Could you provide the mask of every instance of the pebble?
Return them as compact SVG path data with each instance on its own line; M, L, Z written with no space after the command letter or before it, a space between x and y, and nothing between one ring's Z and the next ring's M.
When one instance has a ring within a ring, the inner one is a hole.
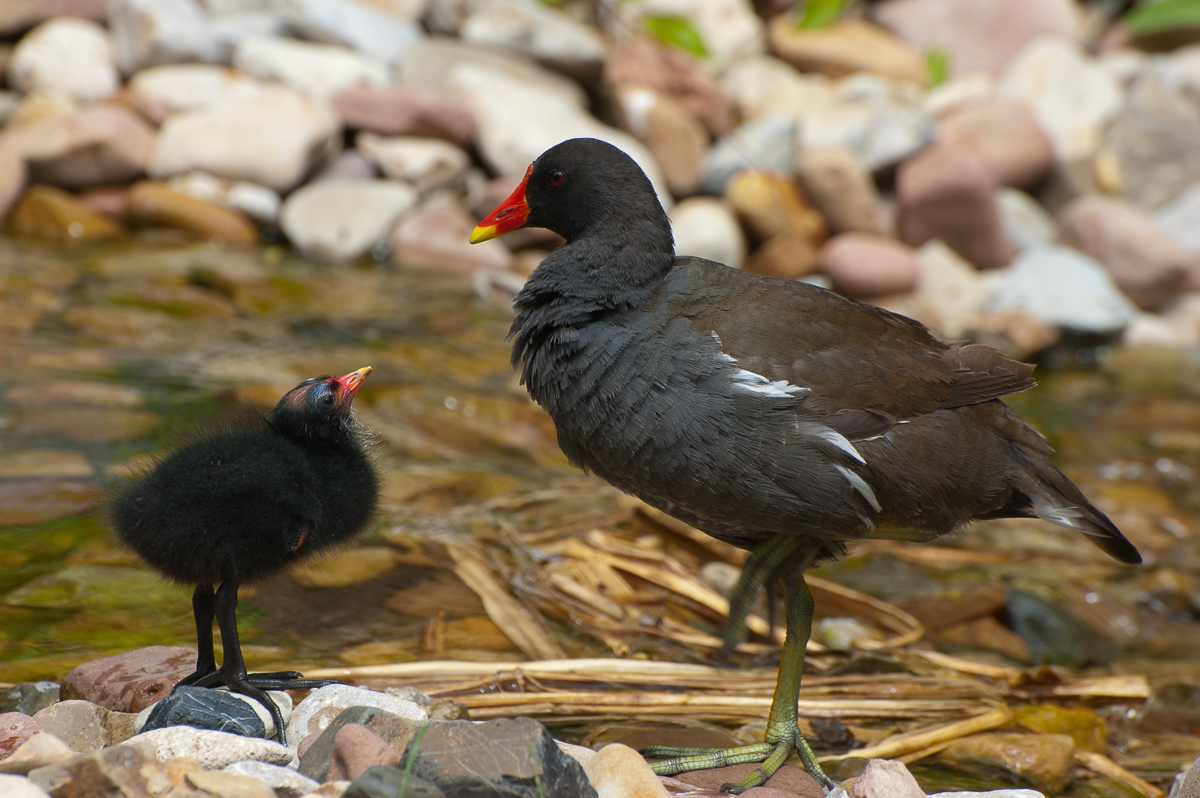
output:
M613 96L628 88L641 88L669 98L685 108L702 122L711 136L718 138L727 134L734 126L734 103L710 67L676 48L665 45L650 36L640 35L623 37L612 44L604 67L603 84ZM736 62L729 70L737 70L745 63L771 59L765 56L754 56ZM790 67L778 62L794 74Z
M422 39L421 27L415 21L386 12L376 4L345 0L274 0L272 6L283 13L289 28L302 37L316 41L342 45L378 59L392 65Z
M158 181L139 181L129 191L129 214L136 223L146 226L160 226L185 230L207 239L217 239L227 243L249 245L257 243L259 239L257 227L241 212L216 202L201 198Z
M807 204L795 180L778 173L753 170L746 170L738 173L727 183L725 194L726 202L750 233L762 240L785 234L805 238L815 246L827 236L828 226L820 213Z
M142 69L132 75L126 87L128 99L140 112L157 124L161 124L174 113L202 107L218 102L256 96L266 88L265 83L224 66L209 64L169 64Z
M762 116L746 121L709 149L704 158L700 188L703 192L715 195L723 195L730 180L738 173L750 169L765 170L785 174L790 173L798 146L798 133L796 120L786 116Z
M108 10L108 20L115 60L122 73L128 75L142 68L162 64L196 61L211 62L217 60L218 44L203 10L195 0L111 0Z
M244 760L255 760L284 766L292 760L292 752L287 747L273 741L206 729L196 729L185 726L174 726L141 733L129 739L126 744L149 744L160 762L179 757L185 757L197 760L206 770L221 769L232 763Z
M414 703L379 692L358 687L338 684L323 687L313 691L297 705L287 725L287 739L300 741L312 733L323 731L339 713L350 707L373 707L404 719L422 721L428 718L426 711Z
M657 776L638 752L625 745L614 743L605 746L584 765L584 770L598 798L667 798L668 794Z
M335 180L331 179L308 184L293 192L283 203L280 214L280 227L296 247L307 256L337 262L346 262L364 256L386 239L398 219L416 203L417 193L410 184L395 180ZM390 566L390 558L385 561Z
M460 40L480 45L505 47L528 55L551 68L586 82L595 82L605 61L607 46L605 41L594 29L555 7L515 0L493 0L476 7L459 28Z
M944 792L929 794L928 798L1045 798L1044 794L1036 790L1026 789L1002 789L993 791L971 792L956 791L952 792Z
M60 687L58 683L47 681L23 682L4 689L0 689L0 712L14 711L28 715L32 715L38 711L60 701ZM58 454L71 454L73 462L72 467L78 470L78 461L74 457L78 452L59 452L41 449L28 452L48 452ZM53 476L90 476L91 468L88 464L89 473L55 474Z
M1170 238L1146 212L1128 200L1097 195L1085 195L1066 205L1058 213L1062 242L1094 258L1104 266L1122 292L1144 310L1160 311L1178 296L1185 286L1200 285L1200 255L1188 251Z
M56 17L37 26L19 41L8 63L7 82L9 87L25 93L37 91L65 96L78 101L94 101L106 99L115 93L121 82L110 48L107 31L94 21L75 17Z
M818 257L818 270L830 278L834 290L854 298L867 299L910 291L916 287L920 277L920 270L915 250L901 242L878 235L859 233L843 233L829 239L820 250Z
M670 215L676 255L704 258L738 268L742 266L746 256L746 243L740 226L731 210L723 201L709 197L693 197L682 201L672 208Z
M806 195L827 220L831 231L836 233L849 232L889 235L894 232L894 223L871 176L852 151L843 146L803 148L797 156L795 170Z
M282 200L278 193L267 187L243 181L224 180L202 171L194 171L172 178L168 183L169 187L200 199L216 203L244 214L260 224L273 224L277 222Z
M7 758L19 747L36 734L44 732L42 726L28 715L21 712L5 712L0 714L0 760Z
M815 74L803 74L781 59L765 55L744 59L731 66L721 78L721 87L731 100L742 119L773 115L791 116L799 120L807 112L830 105L833 101L833 89L829 80L824 76Z
M69 672L63 682L62 695L63 699L82 699L114 711L123 712L139 712L167 695L178 681L194 671L197 653L195 648L172 646L152 646L137 649L121 654L89 661L77 666Z
M645 144L661 167L668 187L675 196L693 195L699 186L703 159L709 145L708 132L703 123L692 111L669 95L641 87L626 86L617 90L616 103L621 127L634 135Z
M131 743L113 746L32 770L27 774L30 781L49 792L56 795L87 794L83 789L72 789L76 784L121 785L127 795L145 795L164 792L171 787L170 782L156 758L152 746Z
M1034 197L1022 191L1002 185L997 191L996 198L1004 230L1013 248L1019 251L1031 246L1052 244L1058 238L1058 225L1056 221Z
M847 794L853 798L925 798L925 793L902 762L894 760L870 759L863 772L854 779ZM842 789L847 785L843 784Z
M276 735L270 711L257 700L221 689L184 686L175 688L169 695L138 713L135 725L139 733L178 725L233 733L244 736L271 739ZM290 695L281 691L268 692L286 721L290 715L292 702Z
M292 768L276 765L254 760L245 760L230 764L223 769L225 773L256 779L271 789L278 798L296 798L316 790L320 787L319 783L302 775Z
M385 137L364 130L357 135L355 142L357 150L377 165L388 178L411 183L422 195L441 188L460 189L471 164L470 157L461 147L439 138L409 136Z
M8 0L0 6L0 36L7 38L26 30L52 17L61 16L81 17L103 23L107 10L107 0L56 0L52 3L45 0Z
M781 14L772 19L768 29L771 51L803 72L816 72L838 77L860 72L869 72L922 86L926 83L926 71L923 59L919 52L887 30L860 19L845 19L820 29L799 29L791 15Z
M226 772L219 770L202 770L188 773L184 779L190 786L213 798L277 798L277 794L271 787L255 778Z
M812 278L818 266L819 247L809 236L792 233L783 233L765 240L751 255L741 267L746 271L766 276L780 277L786 279Z
M1174 200L1159 208L1154 214L1155 220L1161 228L1169 234L1182 246L1193 253L1200 254L1200 183L1191 186L1183 192Z
M11 775L0 775L0 793L9 798L51 798L49 793L23 776Z
M123 231L122 227L110 218L97 213L74 195L51 186L35 184L27 189L11 212L11 223L15 231L20 234L67 241L99 240L119 236Z
M239 42L233 53L233 67L263 80L277 80L309 97L319 100L328 100L341 90L361 85L386 85L389 81L388 68L385 62L375 57L356 52L344 47L300 41L282 36L250 36Z
M314 183L329 180L371 180L381 175L375 164L356 149L348 149L339 153L327 162L317 171L313 175L310 182Z
M972 149L940 143L901 164L896 177L897 223L901 239L915 247L934 239L940 239L976 266L985 269L1002 267L1011 261L1014 251L1002 224L995 194L996 186L981 159Z
M948 113L938 121L938 140L971 148L978 154L995 182L1001 185L1023 187L1035 186L1047 176L1054 163L1053 145L1026 103L1017 100L997 99L971 105Z
M749 0L636 0L617 7L610 21L610 38L619 39L621 30L644 30L644 20L653 17L672 16L684 18L699 36L706 55L705 60L718 72L744 58L762 54L766 49L765 27Z
M361 85L345 88L333 96L332 102L345 127L393 136L435 136L465 147L474 141L476 134L474 114L463 102L411 86L394 84L385 86Z
M947 763L981 765L1002 769L1015 774L1051 794L1058 794L1068 780L1075 747L1072 737L1062 734L1025 734L1005 732L987 732L956 740L938 756Z
M72 751L86 753L124 741L133 734L135 716L131 713L115 712L87 701L68 699L41 710L32 717L43 729L68 745Z
M935 239L916 250L920 276L914 297L918 306L933 317L924 320L944 338L950 340L962 340L968 327L981 312L989 294L989 289L979 271L939 240Z
M404 268L441 272L451 275L467 275L481 268L508 270L514 257L500 241L493 240L474 245L469 244L469 236L476 223L457 202L449 199L436 200L404 217L391 235L392 261Z
M1200 763L1200 758L1192 763L1187 771L1178 775L1168 797L1169 798L1200 798Z
M0 773L17 774L25 775L31 770L64 761L73 758L77 755L67 744L54 735L46 732L40 732L31 736L0 761Z
M322 155L337 148L341 123L329 105L282 87L272 87L255 96L239 98L175 114L166 121L160 130L147 171L154 178L164 178L200 169L219 177L264 185L276 191L285 192L296 186L311 167Z
M297 746L298 770L306 776L320 782L357 778L371 767L379 765L396 765L401 761L400 754L424 724L426 720L402 717L379 708L358 705L346 708L333 717L323 731L312 733Z
M824 798L825 792L819 783L805 771L793 765L784 764L762 787L805 798ZM678 774L675 778L679 781L709 790L718 791L723 784L737 782L754 770L757 764L747 763L712 769L692 771Z

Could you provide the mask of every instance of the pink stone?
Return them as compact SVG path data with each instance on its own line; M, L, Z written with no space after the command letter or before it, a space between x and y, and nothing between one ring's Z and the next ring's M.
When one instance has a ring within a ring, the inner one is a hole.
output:
M507 269L514 258L500 241L493 240L474 245L469 244L469 237L474 226L473 220L457 202L448 199L434 202L406 216L397 227L392 238L393 247L392 258L401 267L467 277L479 268Z
M804 798L824 798L825 792L816 780L805 771L797 767L784 764L762 787ZM680 781L706 789L717 790L724 784L737 782L755 769L757 765L753 763L748 763L719 768L681 773L674 778ZM762 798L775 798L772 796L765 796Z
M24 742L43 730L40 724L24 713L15 712L0 713L0 760L6 758Z
M852 789L852 794L857 798L926 798L924 792L902 762L891 760L872 759L868 763L863 773L857 777Z
M350 723L341 728L335 736L331 760L326 781L358 779L368 768L376 765L397 766L401 758L400 753L368 728L359 724Z
M940 121L938 127L938 138L943 141L968 147L978 154L997 183L1017 187L1030 187L1046 177L1055 162L1052 142L1037 122L1030 107L1022 101L998 99L970 106L951 112Z
M173 646L150 646L125 653L82 663L67 674L62 687L62 700L83 699L115 711L126 712L137 712L165 697L178 681L194 671L198 651L192 648Z
M856 233L844 233L833 237L824 244L818 256L818 270L830 277L834 290L849 296L866 299L909 291L916 287L920 272L915 250L899 241L872 234Z
M367 130L386 135L432 136L446 139L465 147L474 140L476 131L473 113L465 104L455 99L410 86L391 85L387 86L358 86L340 91L333 99L333 105L347 128Z

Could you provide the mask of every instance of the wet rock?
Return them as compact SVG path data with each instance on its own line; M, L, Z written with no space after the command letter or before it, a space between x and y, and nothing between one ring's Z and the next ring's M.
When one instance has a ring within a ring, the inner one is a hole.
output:
M421 29L414 21L387 13L376 4L359 2L352 0L279 0L274 5L284 16L290 29L302 37L316 41L342 45L372 56L390 64L409 50L413 44L421 39Z
M921 104L921 94L914 86L869 73L858 73L835 83L825 101L799 114L801 139L806 148L841 146L851 150L866 169L875 171L895 164L933 142L936 132L935 122Z
M1135 81L1130 88L1124 105L1104 133L1102 148L1114 156L1119 174L1119 192L1146 210L1154 211L1175 200L1188 188L1200 182L1200 109L1193 90L1183 86L1168 73L1152 71Z
M261 782L271 789L275 798L297 798L317 790L321 785L290 768L252 760L231 763L223 769L225 773L251 778Z
M700 184L702 163L709 144L708 132L701 121L686 107L668 95L640 87L624 87L617 91L617 105L622 128L632 133L647 146L662 168L669 189L675 196L686 196L694 193Z
M37 682L23 682L5 689L0 689L0 712L9 712L13 711L29 715L60 701L60 687L58 683L47 681Z
M983 307L989 313L1023 312L1045 323L1066 329L1104 334L1120 331L1134 316L1136 309L1118 290L1102 266L1090 258L1070 248L1060 246L1030 247L1019 255L1011 266L998 276Z
M1004 231L995 197L995 185L980 158L972 150L940 143L901 164L896 177L898 227L901 239L915 247L934 239L940 239L979 268L996 268L1007 264L1015 253Z
M222 101L258 95L265 88L265 84L244 74L224 66L205 64L169 64L139 70L130 79L126 87L129 102L143 114L157 124L161 124L174 113L189 110Z
M353 260L363 256L384 241L398 218L415 204L418 193L409 184L393 180L324 180L307 185L292 193L283 204L280 215L280 223L284 232L302 253L312 257L341 262ZM390 558L384 561L390 566Z
M222 178L252 182L283 192L295 186L316 160L336 147L341 122L329 106L284 88L270 88L255 96L240 98L176 114L166 121L160 131L148 169L153 177L162 178L197 170L205 171Z
M739 172L754 169L763 169L783 174L790 173L798 144L796 121L786 116L763 116L745 122L710 148L705 156L702 168L701 190L708 194L723 195L730 180Z
M291 571L292 576L299 584L309 588L327 588L344 587L371 580L391 570L394 566L392 551L388 546L362 546L340 551L314 563L300 565Z
M274 741L249 737L217 731L180 726L175 726L142 733L130 738L127 745L148 744L155 753L160 761L181 757L195 759L207 770L221 769L235 762L246 760L254 760L285 766L292 758L292 750Z
M454 99L406 85L381 86L361 85L340 90L331 100L343 123L347 128L365 130L384 135L403 136L432 136L442 138L462 146L470 144L475 138L475 122L473 113L465 104Z
M41 710L33 718L43 729L68 745L73 751L87 753L117 743L131 735L133 716L129 713L115 712L87 701L68 699Z
M32 719L29 715L21 712L5 712L0 714L0 760L6 759L19 747L35 735L44 731L40 724Z
M142 796L165 792L171 786L170 781L157 761L152 747L138 744L126 744L111 747L69 760L30 771L28 779L51 794L62 795L73 794L85 784L92 794Z
M950 626L941 631L937 638L939 642L996 652L1016 662L1029 663L1032 659L1027 645L1021 636L1004 626L991 615L985 616Z
M506 269L512 264L512 255L504 245L495 240L473 245L468 244L474 222L458 203L449 199L441 199L431 203L405 217L396 228L392 236L392 260L402 267L451 274L469 274L480 268Z
M143 406L145 399L141 391L130 386L84 380L45 379L35 382L21 383L7 390L4 395L5 402L20 407L34 407L48 405L81 405L116 408L131 408Z
M939 759L954 766L972 766L1003 770L1031 783L1036 787L1056 795L1067 782L1075 748L1070 736L1058 734L1024 734L1004 732L991 732L969 736L955 741L939 755Z
M1107 749L1108 731L1107 724L1104 718L1096 712L1085 707L1067 707L1050 704L1037 704L1012 708L1015 724L1026 730L1042 734L1066 734L1071 736L1077 748L1098 753L1105 753Z
M823 798L825 792L821 785L805 771L795 766L784 764L762 787L809 798ZM755 769L756 764L748 763L720 768L687 772L679 774L675 778L686 783L705 789L717 791L724 783L735 783Z
M1053 145L1026 103L1007 99L996 99L949 112L938 121L938 140L970 148L976 152L996 183L1016 187L1034 186L1047 176L1054 162Z
M65 743L51 733L42 732L35 734L21 744L7 756L0 760L0 773L17 774L24 775L35 769L65 761L74 758L77 754ZM0 794L8 795L1 790Z
M219 52L219 47L208 20L196 0L112 0L109 6L109 25L116 63L123 73L128 75L142 68L163 64L196 61L207 62L215 61Z
M29 408L21 413L20 424L27 429L61 436L82 442L104 442L111 443L141 437L157 425L159 419L153 413L112 408L78 407L69 412L64 412L62 407ZM64 315L64 319L70 324L104 334L121 332L130 334L135 338L160 329L171 322L171 318L155 311L143 311L127 307L70 308ZM62 498L75 491L63 482ZM47 485L48 489L54 492L60 490Z
M356 149L376 164L387 177L411 183L422 194L441 188L461 189L467 170L471 164L469 155L458 146L438 138L406 136L402 137L384 137L368 132L360 132L356 138Z
M443 583L439 582L428 582L396 592L384 605L390 609L403 614L419 618L433 618L442 613L451 618L463 615L476 615L484 612L484 606L478 594L460 582ZM403 690L412 690L416 695L406 698L423 706L433 700L425 697L413 688L403 688ZM405 698L404 694L397 692L398 697Z
M138 224L145 226L159 226L185 230L205 238L215 238L229 243L250 245L258 242L258 229L243 213L218 203L209 201L175 189L164 183L156 181L141 181L133 186L129 194L130 216Z
M910 291L917 285L920 272L915 250L900 242L882 236L859 233L843 233L832 238L821 248L818 258L818 269L831 279L834 290L856 298L869 298Z
M305 776L323 782L338 777L360 776L369 766L395 764L400 761L399 756L420 728L426 724L426 719L399 715L374 706L355 705L335 713L336 708L320 713L317 724L309 724L313 731L298 747L299 769Z
M832 233L849 232L889 235L893 232L894 224L869 173L850 150L840 146L803 149L797 156L795 169L806 196L825 217Z
M260 224L273 224L277 221L282 201L278 193L264 186L242 181L224 180L204 172L197 171L173 178L167 183L170 188L187 194L198 199L218 204L247 216Z
M1174 300L1186 285L1200 284L1200 255L1189 252L1171 240L1149 215L1129 201L1095 195L1087 195L1071 202L1058 212L1062 241L1094 258L1104 265L1118 287L1144 310L1158 311Z
M627 746L617 743L604 746L583 768L598 798L667 798L668 794L658 778L638 752Z
M394 767L376 766L350 784L341 798L387 798L400 794L403 787L403 794L412 798L443 798L444 793L434 784ZM487 793L489 796L496 793Z
M371 707L409 721L425 721L428 714L417 704L375 691L362 688L339 684L324 687L312 692L297 705L287 725L287 739L299 741L311 734L325 730L342 711L351 707ZM361 720L349 720L355 722L370 726Z
M8 38L54 17L79 17L99 22L105 22L107 7L107 0L9 0L0 6L0 36Z
M727 185L725 195L727 202L739 219L753 235L763 240L782 234L801 236L816 244L825 238L828 229L823 217L806 203L795 181L782 174L747 170L736 174Z
M1117 81L1084 53L1080 46L1066 39L1042 38L1031 42L1016 55L1006 69L997 88L999 96L1022 100L1029 105L1042 128L1052 141L1057 159L1065 162L1091 157L1095 152L1106 124L1120 110L1122 91Z
M264 80L277 80L313 99L327 100L343 89L363 85L384 85L388 83L387 64L376 58L342 47L301 41L279 36L251 36L238 43L233 55L233 67Z
M459 29L459 36L463 41L480 45L505 47L524 53L551 68L581 80L592 82L598 77L605 60L607 44L595 30L554 7L518 0L493 0L476 7Z
M734 120L734 106L709 67L678 49L667 46L648 36L635 35L623 38L614 45L605 65L604 82L611 93L618 94L624 89L635 88L648 89L658 95L667 97L685 108L703 122L712 137L724 136L732 129Z
M60 17L42 23L19 41L7 65L7 82L10 87L26 93L37 91L61 95L80 101L104 100L116 91L120 82L105 29L94 21L72 17Z
M494 720L480 724L463 721L447 721L429 725L417 745L415 740L409 744L404 761L413 758L412 773L435 784L442 790L451 794L490 790L498 798L537 798L539 793L564 798L594 798L596 792L589 783L582 767L572 758L562 752L542 725L528 718Z
M177 725L232 733L248 737L269 738L274 736L274 724L270 722L269 712L256 701L222 690L186 686L174 689L171 693L143 712L145 720L139 731L145 732ZM290 700L284 692L272 696L281 710L290 708ZM285 723L290 712L284 712Z
M62 695L63 699L83 699L118 712L138 712L165 697L179 680L194 671L197 654L194 648L170 646L152 646L83 663L69 672L63 682Z
M1019 251L1032 246L1053 244L1058 236L1058 226L1054 219L1036 199L1022 191L1002 186L996 196L1003 226L1007 236L1014 249Z
M951 74L966 75L979 72L998 75L1012 58L1031 41L1043 35L1078 41L1080 33L1076 9L1069 0L1016 0L1009 2L998 0L887 0L879 5L877 20L897 33L921 52L937 49L948 51Z
M82 482L70 480L38 480L16 482L0 485L0 526L19 525L30 525L78 513L96 506L103 499L103 494L95 486ZM6 601L11 599L12 593Z
M685 0L681 2L665 0L639 0L619 7L611 20L610 39L620 39L620 30L644 30L644 20L651 17L670 16L681 17L688 21L699 37L706 54L705 58L718 72L744 58L762 54L765 49L764 23L755 13L751 4L745 0Z
M1176 242L1191 252L1200 254L1200 184L1195 184L1184 191L1176 199L1158 209L1154 215L1155 220L1161 228L1171 235Z
M722 201L707 197L692 197L677 204L671 209L670 216L676 254L680 256L694 256L716 261L737 268L742 267L746 254L746 246L742 231L729 207Z
M862 71L870 72L924 86L926 79L924 61L917 51L885 29L859 19L846 19L820 29L801 29L796 27L794 14L786 13L775 16L768 28L771 51L803 72L816 72L839 77Z
M1025 641L1035 662L1061 664L1073 667L1082 667L1089 664L1107 664L1118 654L1117 648L1095 630L1059 606L1031 593L1011 588L1006 591L1009 616L1013 627Z
M93 211L76 197L55 187L35 183L27 189L12 211L11 222L15 232L25 235L69 241L95 240L115 237L123 232L119 224Z

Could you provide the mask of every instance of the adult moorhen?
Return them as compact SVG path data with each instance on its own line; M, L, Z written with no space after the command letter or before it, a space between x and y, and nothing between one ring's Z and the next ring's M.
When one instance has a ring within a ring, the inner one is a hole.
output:
M653 766L662 774L748 762L763 763L730 789L738 793L764 782L796 750L813 777L832 787L797 728L797 697L814 604L802 574L810 563L844 554L846 542L861 538L934 539L976 518L1035 517L1078 530L1117 560L1137 564L1141 556L1113 524L1047 459L1052 447L997 399L1033 386L1032 368L986 346L941 342L917 321L799 282L760 276L695 257L675 257L670 224L647 177L623 151L595 139L573 139L551 148L534 162L513 194L474 229L472 243L527 226L549 228L567 241L541 262L515 300L512 359L531 395L554 418L561 447L572 463L709 534L751 551L733 595L724 637L727 647L741 638L747 613L760 588L783 579L787 588L786 637L764 743L725 750L648 748L649 755L672 757Z
M171 581L196 585L192 600L198 639L197 668L178 685L224 686L260 701L271 713L279 742L285 741L282 713L265 691L275 689L309 689L334 684L337 680L304 680L298 671L247 674L235 623L239 584L258 579L347 540L364 529L377 506L380 478L366 451L363 434L355 419L352 405L355 394L372 368L366 367L341 377L312 378L288 392L256 428L205 437L172 453L112 499L109 516L120 540ZM215 617L226 656L220 668L216 667L212 630Z

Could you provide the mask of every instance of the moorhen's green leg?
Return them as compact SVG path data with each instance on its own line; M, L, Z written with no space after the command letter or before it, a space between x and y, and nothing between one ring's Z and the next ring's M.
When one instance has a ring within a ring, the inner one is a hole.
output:
M224 660L220 668L208 675L195 681L195 685L205 687L224 685L232 691L246 695L260 702L270 713L275 724L277 741L285 744L284 724L281 712L266 690L313 689L339 683L337 680L303 679L300 672L290 671L249 674L246 669L240 646L236 620L238 582L229 578L217 589L215 613L224 649Z
M760 590L777 576L779 567L792 557L802 544L802 539L792 535L776 535L756 548L745 561L740 577L731 594L729 614L721 630L723 644L716 656L720 658L726 657L742 642L747 638L746 621Z
M723 786L725 790L737 794L764 783L795 751L799 754L807 771L829 791L834 784L824 773L807 743L799 732L797 704L806 646L811 630L814 603L803 577L803 569L799 568L787 582L787 626L777 682L768 719L764 743L727 749L689 749L658 747L646 748L644 753L650 756L668 756L673 758L652 764L652 770L661 775L669 775L691 770L721 767L748 762L761 762L760 766L736 784Z
M212 627L215 614L215 601L212 583L205 583L197 586L193 592L192 603L197 635L197 643L198 653L196 670L190 675L178 682L175 687L191 685L216 672L216 665Z

